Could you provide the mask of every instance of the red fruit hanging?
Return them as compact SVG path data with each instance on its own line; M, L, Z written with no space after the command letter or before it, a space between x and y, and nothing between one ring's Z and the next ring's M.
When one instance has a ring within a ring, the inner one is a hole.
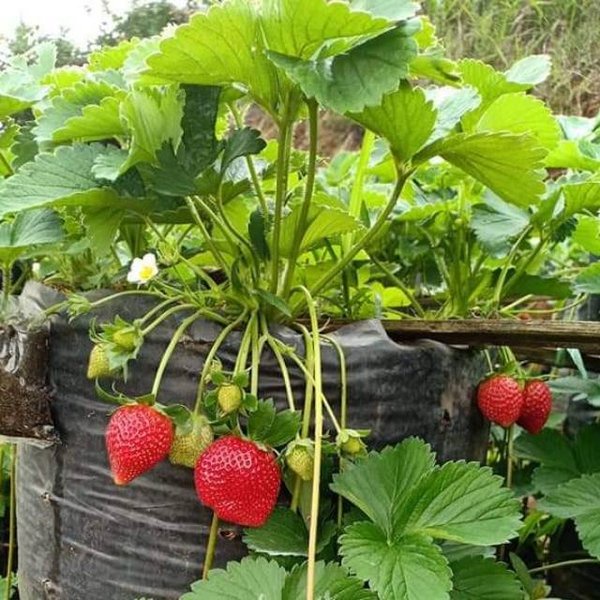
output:
M273 454L258 447L255 443L232 436L226 436L213 443L199 457L195 470L195 482L198 495L203 504L211 508L221 520L247 527L260 527L266 522L275 507L279 493L281 481L281 473Z
M518 421L518 424L532 434L537 434L542 430L546 423L551 412L552 406L552 394L547 384L542 381L536 380L532 380L527 383L523 391L524 401Z
M111 416L105 435L106 443L110 465L114 480L117 485L125 485L154 466L167 457L173 442L174 434L174 428L171 420L165 415L150 406L138 404L122 406Z
M523 402L523 393L520 386L516 380L511 377L504 375L498 375L490 378L481 383L478 389L477 399L479 408L485 418L494 423L506 428L511 426L516 422L520 415Z

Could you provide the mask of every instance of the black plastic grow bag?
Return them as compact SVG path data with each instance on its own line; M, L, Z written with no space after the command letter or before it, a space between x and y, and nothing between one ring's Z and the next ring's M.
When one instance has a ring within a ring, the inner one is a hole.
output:
M163 463L125 488L113 485L109 472L103 438L110 407L96 399L92 383L84 377L89 350L88 319L81 318L71 325L59 318L51 325L49 374L54 393L53 416L62 442L46 450L24 445L20 448L18 486L19 579L21 600L132 600L143 597L158 600L178 598L200 574L211 514L196 499L191 470ZM390 341L379 322L369 321L347 326L333 334L345 350L349 380L349 426L372 429L371 442L379 448L415 434L430 442L442 460L461 458L483 459L489 433L474 404L474 389L484 370L480 355L428 341L403 346ZM192 404L196 392L197 378L203 359L220 328L209 322L199 322L187 332L167 369L159 401ZM157 363L171 337L176 321L170 320L148 337L125 390L138 396L149 391ZM280 373L272 356L265 352L260 379L261 395L285 402ZM245 554L237 528L223 524L216 557L217 567ZM323 368L327 394L335 407L338 402L339 363L334 348L324 344ZM130 299L112 303L98 315L99 319L112 319L116 313L129 320L143 313L144 301ZM231 368L239 335L229 339L219 355L225 366ZM305 385L299 372L291 369L296 398L300 401ZM289 329L278 333L291 345L302 347L301 337ZM51 295L45 288L28 287L28 296ZM52 302L48 297L41 304Z

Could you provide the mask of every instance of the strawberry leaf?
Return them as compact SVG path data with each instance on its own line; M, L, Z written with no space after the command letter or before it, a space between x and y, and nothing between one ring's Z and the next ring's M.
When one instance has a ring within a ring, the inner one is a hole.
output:
M481 132L473 134L455 134L431 144L417 155L418 160L422 161L436 156L440 156L481 182L506 201L516 205L525 207L539 203L539 199L545 188L541 169L546 152L533 136L512 134L507 132Z
M320 561L316 563L315 576L315 598L326 600L377 600L377 596L371 591L364 589L363 583L356 578L350 577L345 569L335 564L328 564ZM287 578L283 595L283 600L304 600L307 596L306 586L307 578L307 564L295 567Z
M102 144L81 145L59 147L54 154L44 153L37 156L33 161L26 164L14 175L0 183L0 215L29 208L59 206L64 205L103 206L112 203L117 203L118 197L114 190L105 187L92 176L92 168L96 158L105 152L105 148Z
M395 519L394 514L401 507L402 501L416 484L434 469L434 456L429 446L416 438L410 438L393 448L387 448L378 454L372 454L366 459L349 466L341 473L335 476L331 489L351 502L361 510L384 531L391 536L393 532Z
M262 53L259 17L252 3L245 0L232 0L222 5L214 5L205 13L196 13L189 22L175 29L173 35L161 42L159 52L149 57L147 61L149 68L142 77L146 82L153 83L176 82L190 84L221 86L231 84L239 84L248 90L258 102L267 107L275 107L277 96L277 80L274 67Z
M449 600L448 594L452 586L451 571L446 560L439 547L435 545L425 536L413 535L402 537L392 543L388 542L385 533L375 524L363 522L351 525L340 539L343 565L359 578L368 582L370 588L377 592L378 598L384 600Z
M215 569L210 572L209 579L197 582L192 585L192 591L181 596L181 600L222 600L226 598L237 599L261 598L261 600L283 600L282 596L287 572L275 562L260 558L245 558L240 562L229 562L226 570Z
M258 401L256 409L252 412L248 418L248 434L254 440L274 448L286 445L290 441L295 437L300 428L301 413L288 410L277 412L272 400Z
M243 541L252 551L273 556L286 556L307 557L309 538L305 523L300 515L286 508L277 507L265 525L259 528L245 528ZM317 553L321 552L329 543L336 532L336 526L332 521L328 521L319 526L319 538L317 548Z
M339 2L330 3L325 0L288 0L266 0L261 11L262 26L268 48L281 54L300 58L309 59L327 43L344 38L350 39L362 36L370 36L389 28L392 24L387 15L374 16L365 11L364 7L350 7L346 4Z
M376 106L368 106L360 113L354 113L350 115L354 120L377 134L387 139L390 143L393 154L401 161L407 161L422 148L434 131L437 113L431 102L427 100L424 92L418 88L412 88L409 83L404 83L398 90L385 96L380 104Z
M600 517L600 472L592 475L585 475L579 478L573 479L557 488L540 502L539 508L557 517L574 519L582 543L585 549L595 557L600 557L600 531L598 524Z
M480 557L469 557L450 564L453 574L453 588L450 595L451 600L504 600L510 598L522 598L523 590L518 580L513 573L508 570L505 565L492 559Z
M384 33L353 48L344 54L315 60L305 60L270 51L268 55L275 65L284 70L289 77L300 86L305 95L310 98L316 98L320 104L339 113L360 112L367 106L379 104L383 95L395 89L402 78L408 77L410 61L417 55L417 45L408 28L400 26L395 29Z

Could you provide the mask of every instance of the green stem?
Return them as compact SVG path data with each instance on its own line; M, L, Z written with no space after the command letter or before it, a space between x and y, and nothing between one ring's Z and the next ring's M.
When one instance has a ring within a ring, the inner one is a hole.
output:
M243 322L247 315L247 311L244 311L237 319L228 325L219 333L206 357L200 377L196 398L196 402L194 412L197 416L200 412L207 378L210 369L219 349L230 333Z
M514 425L512 425L508 428L507 435L507 441L506 464L507 471L506 474L506 487L510 489L513 483L513 475L514 433Z
M166 311L162 314L145 328L141 332L143 336L146 336L163 322L173 315L180 311L192 309L197 308L197 306L190 304L183 304L174 307Z
M252 183L264 216L268 216L268 208L267 203L256 169L252 156L246 156L245 159L248 170L250 174ZM240 114L234 102L228 103L228 105L236 123L236 126L240 129L245 127Z
M493 300L493 305L495 309L499 309L505 286L506 278L510 269L514 264L514 260L519 249L522 243L532 231L532 227L528 226L522 233L512 247L507 257L499 278L496 285Z
M293 284L294 276L306 227L314 191L317 166L318 150L318 127L319 123L318 108L318 104L313 100L307 101L309 113L309 160L303 201L298 219L290 253L288 261L283 291L283 296L287 297Z
M234 368L234 374L240 373L246 369L247 360L250 349L252 337L252 333L254 329L257 313L253 312L250 317L248 324L241 340L240 347Z
M211 253L223 271L227 274L229 273L229 268L221 253L214 243L193 201L191 197L186 197L186 202L190 211L204 238L204 240Z
M577 559L560 562L531 569L528 571L530 574L534 574L544 572L550 570L567 567L579 565L592 564L600 564L600 559Z
M202 577L203 580L207 580L208 576L213 564L218 537L219 519L215 512L213 514L210 531L207 546L203 568Z
M11 290L11 263L4 263L2 270L2 276L3 306L3 310L6 310L10 298Z
M284 112L280 127L277 163L276 188L272 246L271 252L272 256L272 260L270 290L272 294L277 294L279 285L279 251L283 210L287 194L289 171L290 148L292 139L293 122L291 113L292 107L290 98L288 98L285 104Z
M309 529L308 561L307 570L307 585L306 600L314 600L315 596L316 576L316 561L318 537L318 523L320 503L320 490L323 431L322 372L320 339L317 313L310 293L305 287L299 287L299 291L305 296L310 317L314 360L315 417L314 422L314 460L311 507Z
M360 219L363 202L363 191L369 162L375 142L376 137L373 132L366 129L363 140L359 160L356 171L356 174L349 201L349 212L351 216ZM343 236L342 241L342 246L343 254L349 253L354 239L354 234L350 233Z
M327 411L333 423L334 427L338 433L342 430L339 422L326 396L321 392L321 400ZM291 355L290 358L296 363L303 373L307 381L309 381L314 388L316 385L316 379L310 372L298 357Z
M369 256L374 263L386 276L393 284L401 290L411 303L411 305L419 317L425 317L425 312L422 306L405 284L382 263L378 260L369 252Z
M266 322L263 318L263 332L267 343L271 349L276 359L281 372L284 383L288 405L291 411L296 412L294 396L288 369L283 356L277 345L277 341L270 333Z
M170 298L160 303L152 309L145 314L138 322L139 325L142 326L163 310L168 306L173 303L180 300L180 298Z
M7 563L7 570L5 584L6 585L4 599L9 600L11 595L12 581L12 575L14 562L16 542L16 472L17 450L16 446L12 446L11 451L10 484L9 534L9 541Z
M311 419L314 394L313 386L307 377L305 380L305 388L303 412L303 421L301 431L301 438L307 438L310 431L310 423ZM312 342L310 334L304 325L297 325L303 334L305 349L305 358L306 368L308 372L312 371L314 367L314 359ZM302 481L300 477L296 477L291 504L291 510L295 512L297 511L300 499L300 495L302 488Z
M370 242L377 237L396 205L405 184L412 174L412 171L402 171L399 175L396 185L388 203L382 211L373 225L355 244L349 252L335 265L331 268L317 281L312 290L312 294L316 295L332 282L353 260L359 252L369 245ZM295 314L302 304L300 300L291 308Z
M260 369L260 360L265 339L263 335L261 339L258 319L255 319L251 342L251 378L250 393L256 397L258 397L258 393Z
M530 266L537 258L547 243L546 239L542 238L532 253L517 269L515 273L505 287L504 291L504 295L508 294L525 273Z
M203 311L198 311L182 321L179 327L175 331L162 357L158 368L155 377L151 392L155 398L157 397L161 382L168 363L181 338L189 326L199 318Z

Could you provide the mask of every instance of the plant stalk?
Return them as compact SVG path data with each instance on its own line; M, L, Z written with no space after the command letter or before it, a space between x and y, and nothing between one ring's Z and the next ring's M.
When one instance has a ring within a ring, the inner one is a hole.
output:
M368 245L380 232L389 216L396 205L405 184L412 174L412 171L408 170L400 173L392 194L388 203L378 217L376 221L370 229L359 239L348 253L335 265L324 274L316 283L311 291L314 296L320 292L352 262L356 255ZM303 302L298 300L292 307L292 312L296 314Z
M175 350L181 338L189 326L198 319L202 312L203 311L198 311L184 320L176 330L163 355L156 373L151 393L155 398L157 397L161 382L171 357Z
M219 519L215 512L213 514L207 546L203 568L202 577L203 580L207 580L208 576L213 564L218 537Z
M275 205L272 245L271 253L272 257L271 277L270 288L271 293L277 294L279 285L279 251L281 232L281 224L287 191L289 171L290 149L292 138L292 131L293 127L291 98L287 98L283 118L280 125L279 143L278 148Z
M309 535L306 600L314 600L315 596L316 576L316 562L318 535L318 522L320 503L321 468L322 452L323 424L323 409L322 372L320 338L317 313L310 293L305 287L300 287L299 290L305 295L310 316L314 363L315 415L314 424L314 459L311 508L309 528Z
M293 284L294 276L300 253L302 243L311 206L314 190L317 166L318 150L318 129L319 123L318 106L315 100L308 100L309 118L309 160L303 201L296 229L288 262L283 291L283 296L287 297Z
M552 564L534 568L527 571L531 574L534 574L544 572L550 570L567 567L579 565L592 564L600 564L600 559L579 559L569 560Z

